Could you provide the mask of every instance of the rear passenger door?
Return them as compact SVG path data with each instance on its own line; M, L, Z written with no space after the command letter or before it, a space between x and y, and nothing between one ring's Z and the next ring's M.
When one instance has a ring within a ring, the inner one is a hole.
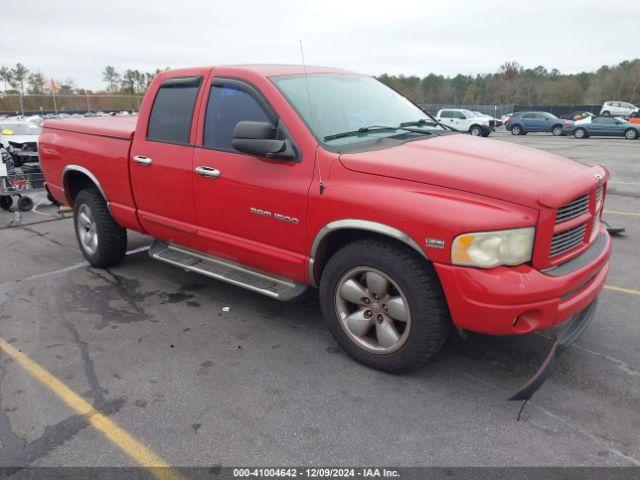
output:
M531 113L527 113L522 115L521 119L523 127L526 131L535 131L535 114Z
M149 235L173 243L181 244L193 248L197 246L196 227L196 216L193 199L193 177L192 162L193 152L192 125L204 73L201 75L167 78L162 82L157 92L146 123L140 121L131 149L130 173L134 196L141 225Z

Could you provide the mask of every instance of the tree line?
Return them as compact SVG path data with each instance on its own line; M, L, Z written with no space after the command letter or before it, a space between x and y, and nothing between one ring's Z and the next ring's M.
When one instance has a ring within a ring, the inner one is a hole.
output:
M52 80L39 71L31 71L21 63L17 63L14 67L0 66L0 85L4 94L50 94L54 88L54 93L62 95L77 94L108 93L112 94L139 95L143 94L151 81L161 70L157 69L151 72L142 72L136 69L128 69L123 72L119 72L112 66L106 66L102 73L102 80L106 85L105 89L96 92L86 89L77 87L72 78Z
M543 66L532 68L525 68L514 61L504 63L497 72L486 74L445 76L432 73L424 77L382 74L376 78L419 104L482 105L516 104L521 105L563 105L598 104L608 100L619 100L636 104L640 104L640 58L609 66L603 66L594 72L582 72L575 74L563 74L556 69L548 70Z
M640 103L640 58L610 66L603 66L594 72L582 72L575 74L563 74L556 69L548 70L543 65L528 69L513 61L504 63L497 72L483 74L446 76L430 73L424 77L382 74L376 78L397 90L415 102L422 104L443 104L494 105L498 104L545 105L597 104L607 100L621 100L636 104ZM145 72L134 69L127 69L121 72L112 66L106 66L102 72L102 79L106 88L97 92L77 87L72 79L56 80L55 85L58 94L69 94L102 93L136 95L142 95L153 78L160 70ZM0 80L4 93L40 94L51 93L52 83L41 71L32 72L24 64L18 63L13 67L0 66Z

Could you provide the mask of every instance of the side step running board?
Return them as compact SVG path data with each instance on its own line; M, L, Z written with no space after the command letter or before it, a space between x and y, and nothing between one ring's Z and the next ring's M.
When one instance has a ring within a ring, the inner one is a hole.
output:
M307 289L306 285L294 282L294 281L251 269L238 263L171 245L159 240L155 240L149 250L149 254L152 258L222 281L283 301L290 300L300 295Z

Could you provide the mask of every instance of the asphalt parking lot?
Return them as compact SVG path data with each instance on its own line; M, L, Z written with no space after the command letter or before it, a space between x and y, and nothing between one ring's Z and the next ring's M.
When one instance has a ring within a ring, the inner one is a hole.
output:
M626 234L615 239L611 270L595 320L583 336L560 359L552 377L525 408L521 421L515 421L521 404L506 401L506 397L532 375L550 348L552 333L513 337L455 336L425 369L407 376L390 376L357 364L341 352L323 325L315 291L294 303L283 303L150 260L144 250L150 239L130 233L130 253L123 264L107 270L88 268L77 248L70 216L59 217L54 207L43 204L17 221L14 213L0 212L0 338L54 376L73 393L82 397L141 446L146 446L167 464L181 466L345 465L442 466L497 466L640 465L640 251L640 142L620 139L577 139L538 134L516 137L500 131L491 138L551 151L589 164L602 163L611 173L604 218L613 226L626 228ZM67 466L137 465L118 442L76 413L50 388L46 388L19 362L0 352L0 465Z

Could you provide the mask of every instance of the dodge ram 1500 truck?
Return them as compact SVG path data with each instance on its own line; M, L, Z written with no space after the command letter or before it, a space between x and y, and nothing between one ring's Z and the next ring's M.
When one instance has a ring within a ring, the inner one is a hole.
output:
M490 334L523 334L550 327L573 317L558 339L552 357L578 335L592 315L607 274L611 249L609 236L600 222L608 172L542 151L452 132L399 94L370 77L331 68L265 65L192 68L162 72L154 79L144 97L138 117L47 120L38 143L49 193L60 202L73 206L78 244L88 262L95 267L112 266L124 258L128 228L154 237L150 257L282 300L294 299L309 286L319 287L320 304L328 326L340 346L359 362L388 372L401 372L420 367L439 350L452 328Z

